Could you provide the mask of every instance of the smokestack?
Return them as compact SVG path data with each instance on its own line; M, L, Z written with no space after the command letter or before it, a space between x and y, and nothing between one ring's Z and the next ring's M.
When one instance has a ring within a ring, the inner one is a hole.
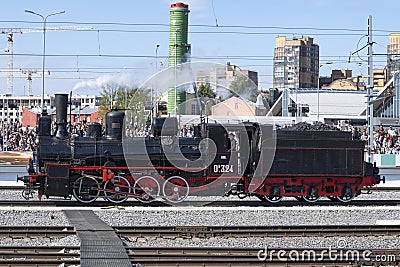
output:
M69 134L68 134L66 126L67 126L67 110L68 98L68 94L55 94L55 98L56 116L56 127L57 127L55 136L60 139L64 139L68 138Z
M176 68L179 64L187 62L187 55L190 51L190 44L188 44L188 20L189 10L188 5L180 2L171 4L170 12L170 25L169 48L169 53L168 68ZM186 92L177 92L176 86L169 89L168 94L168 113L170 114L177 115L177 108L186 101ZM184 107L180 107L181 111L184 112Z

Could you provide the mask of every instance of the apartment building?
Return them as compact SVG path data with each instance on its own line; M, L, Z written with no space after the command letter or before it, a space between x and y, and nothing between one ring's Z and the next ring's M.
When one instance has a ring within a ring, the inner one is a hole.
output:
M280 36L276 38L276 44L274 56L274 62L273 85L274 88L282 89L287 88L318 88L319 66L319 46L313 42L313 38L309 37L295 38L289 40L284 36Z
M400 70L400 33L393 33L389 35L389 44L387 48L387 54L388 52L387 61L387 67L388 71L387 76L387 80L389 80L393 77L395 72Z

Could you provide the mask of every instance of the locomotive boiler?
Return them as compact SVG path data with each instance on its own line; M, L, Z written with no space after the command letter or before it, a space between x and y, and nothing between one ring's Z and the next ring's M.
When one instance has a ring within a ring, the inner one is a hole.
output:
M38 142L35 163L31 162L29 166L29 176L18 178L25 183L24 197L29 199L36 190L39 197L61 197L68 198L72 196L80 202L89 203L101 197L118 204L132 197L143 202L149 202L161 198L173 203L181 202L189 196L206 195L236 195L241 198L254 195L261 200L274 203L280 201L284 197L294 197L301 201L314 202L321 197L347 202L360 194L363 188L368 188L380 182L379 169L364 161L364 143L359 140L352 140L351 133L331 130L313 130L301 131L288 128L278 130L272 125L263 125L256 122L246 122L235 124L208 123L204 117L194 128L194 134L190 137L180 137L178 121L176 117L159 117L153 118L150 135L143 137L131 137L125 135L125 125L129 124L123 111L111 111L106 114L104 134L99 123L90 124L86 136L72 136L67 129L67 116L68 94L57 94L55 98L56 114L56 132L51 134L51 118L45 115L38 119Z

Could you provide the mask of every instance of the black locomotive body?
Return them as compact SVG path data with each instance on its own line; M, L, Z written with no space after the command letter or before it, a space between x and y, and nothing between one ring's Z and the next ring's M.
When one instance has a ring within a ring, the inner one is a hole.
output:
M86 137L72 137L67 131L67 111L68 95L59 93L56 97L56 133L51 135L51 119L47 116L42 116L38 122L38 149L36 155L36 166L30 165L29 176L22 179L25 184L24 197L29 198L34 190L38 190L39 198L56 196L67 198L73 196L79 201L89 203L101 197L113 202L120 203L131 197L147 203L160 197L174 203L182 201L189 195L237 195L243 197L254 195L265 201L278 202L285 196L290 196L313 203L322 195L334 200L349 201L360 193L362 188L373 186L380 182L379 169L364 161L364 142L351 139L350 133L337 131L306 131L276 130L271 126L248 122L224 125L202 121L195 129L193 137L178 137L178 122L176 118L153 118L152 127L152 135L144 137L128 137L124 135L125 112L111 111L106 116L106 129L103 135L101 125L96 123L90 125Z

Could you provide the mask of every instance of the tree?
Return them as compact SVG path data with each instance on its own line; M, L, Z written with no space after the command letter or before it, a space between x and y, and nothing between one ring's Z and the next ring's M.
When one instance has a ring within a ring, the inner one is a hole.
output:
M246 76L242 75L243 76L236 76L236 79L231 83L230 88L231 91L230 96L239 96L251 101L256 102L257 97L258 93L258 89L254 82Z
M128 96L128 100L126 116L126 122L133 123L142 126L150 124L151 120L151 110L153 107L151 101L151 89L144 89L134 88L129 91Z
M215 98L216 98L216 94L211 88L209 84L201 84L198 88L198 94L200 98L201 105L203 106L203 113L206 115L211 115L211 107L216 103Z
M145 115L145 109L146 105L150 100L149 90L144 90L137 88L130 88L122 86L112 84L108 84L103 87L103 92L101 93L102 99L100 102L100 106L99 117L104 119L107 112L111 110L127 110L132 111L127 113L127 119L132 120L136 117Z
M209 84L202 84L198 87L198 91L199 97L204 98L204 97L209 98L215 98L216 95L211 88Z

